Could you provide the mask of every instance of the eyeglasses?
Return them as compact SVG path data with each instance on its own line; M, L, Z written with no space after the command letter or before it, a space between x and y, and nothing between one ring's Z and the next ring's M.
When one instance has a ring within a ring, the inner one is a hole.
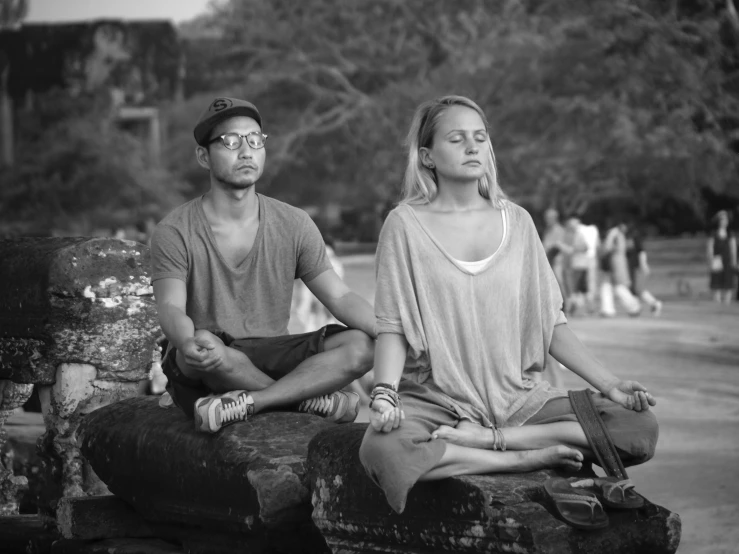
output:
M230 150L238 150L241 146L244 138L251 148L256 149L264 148L268 135L258 131L254 131L243 135L238 133L229 133L213 138L207 143L210 144L220 139L224 147Z

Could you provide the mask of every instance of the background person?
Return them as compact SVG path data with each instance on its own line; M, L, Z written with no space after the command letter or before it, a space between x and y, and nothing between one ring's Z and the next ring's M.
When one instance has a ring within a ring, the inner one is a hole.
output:
M706 251L710 277L710 289L713 294L714 301L730 305L735 284L737 263L737 244L735 235L729 229L729 213L722 209L713 216L714 227L707 241Z
M639 316L641 308L640 302L631 292L630 288L631 284L627 256L627 239L626 235L627 225L622 222L615 225L609 229L602 244L602 251L600 255L601 265L601 316L612 317L616 315L614 296L620 302L630 316Z
M587 283L586 304L588 313L592 314L598 311L599 268L598 267L598 253L601 247L600 234L598 227L593 224L582 224L581 222L579 229L587 245L587 250L585 254L587 259Z
M566 220L564 240L560 247L564 255L564 272L566 281L568 285L569 297L566 301L569 316L586 308L586 296L588 292L588 269L589 265L588 252L588 245L582 230L582 226L578 217L572 216Z
M550 208L545 211L544 216L545 227L542 237L542 243L546 253L547 259L553 271L563 297L566 301L568 297L568 284L566 279L565 260L561 247L565 237L565 228L560 224L559 217L559 213L555 208ZM564 308L565 314L567 311L566 304Z
M631 282L631 293L648 306L652 315L656 316L660 315L663 307L663 303L655 297L647 288L647 281L651 272L648 261L648 257L644 247L644 241L642 232L637 227L632 227L629 231L627 237L627 257Z

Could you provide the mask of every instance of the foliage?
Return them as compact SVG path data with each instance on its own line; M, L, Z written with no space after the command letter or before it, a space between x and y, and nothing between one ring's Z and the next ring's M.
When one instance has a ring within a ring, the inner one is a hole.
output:
M637 217L654 219L667 202L701 220L707 191L727 199L737 194L737 152L739 148L739 52L733 3L708 1L538 0L504 2L411 0L342 1L231 0L213 7L209 14L183 28L191 64L199 68L196 79L188 82L189 90L204 97L226 91L253 99L263 113L270 138L267 181L271 193L297 203L324 203L331 200L368 208L397 198L404 157L402 141L415 105L433 96L452 93L465 94L477 101L487 113L504 189L516 199L538 211L552 204L567 212L602 214L604 203L634 211Z
M18 24L26 15L28 10L28 0L0 0L0 28L5 27L11 27Z
M87 235L132 223L142 223L149 217L157 220L173 207L183 201L182 186L169 174L150 162L146 149L138 139L118 128L110 117L108 106L97 104L93 98L70 99L66 94L56 92L37 98L37 109L30 115L20 118L19 141L16 147L16 166L2 170L0 181L4 183L0 190L0 235L45 235L56 233Z
M259 106L269 136L267 171L259 186L270 194L299 205L339 203L370 220L397 199L405 156L403 141L415 106L431 97L451 93L469 96L487 112L504 191L536 213L553 204L564 213L580 213L602 222L610 215L625 213L657 224L664 233L696 229L711 210L738 206L737 157L739 150L739 20L732 0L460 0L449 3L436 0L225 0L213 3L206 14L180 27L181 46L186 56L185 98L165 104L164 168L148 166L140 143L112 127L101 109L93 113L62 105L54 116L48 101L43 113L23 115L21 159L11 175L0 176L14 186L0 189L0 216L22 214L28 228L48 229L77 222L86 229L110 220L106 211L126 208L154 212L207 189L207 174L195 164L192 127L213 96L229 95L249 98ZM142 75L177 72L177 63L164 68L150 66Z

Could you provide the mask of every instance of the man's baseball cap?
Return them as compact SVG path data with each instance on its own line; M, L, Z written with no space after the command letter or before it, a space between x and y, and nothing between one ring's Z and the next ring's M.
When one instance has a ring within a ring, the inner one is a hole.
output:
M206 110L201 115L194 129L194 136L197 143L202 146L206 146L207 142L214 127L226 119L237 116L247 116L253 118L262 128L262 119L255 105L247 101L239 99L224 97L220 97L213 100Z

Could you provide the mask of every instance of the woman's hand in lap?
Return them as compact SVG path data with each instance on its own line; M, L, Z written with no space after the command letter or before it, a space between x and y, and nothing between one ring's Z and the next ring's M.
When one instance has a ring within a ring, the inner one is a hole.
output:
M369 416L371 425L375 431L387 433L399 426L401 422L405 417L404 412L399 408L394 407L391 403L381 399L377 399L373 401Z
M652 406L656 405L656 399L639 383L635 381L620 381L610 388L605 394L608 398L628 409L636 411L646 411Z

